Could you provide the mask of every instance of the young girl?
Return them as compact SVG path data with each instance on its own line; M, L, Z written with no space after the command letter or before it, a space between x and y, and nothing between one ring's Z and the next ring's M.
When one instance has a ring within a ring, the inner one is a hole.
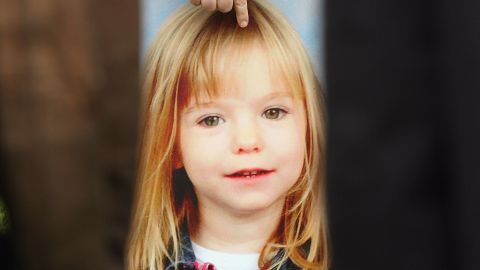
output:
M146 59L143 104L143 124L138 178L133 218L128 245L127 265L129 270L192 269L327 269L328 255L323 181L324 133L322 106L320 106L319 87L307 54L299 38L282 15L265 1L248 1L249 23L244 29L238 26L234 13L213 13L188 5L171 18L159 32Z

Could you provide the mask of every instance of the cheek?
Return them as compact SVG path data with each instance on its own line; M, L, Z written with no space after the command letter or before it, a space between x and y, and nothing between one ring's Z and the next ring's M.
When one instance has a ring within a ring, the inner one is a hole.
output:
M270 134L270 139L266 140L270 145L269 148L273 151L272 156L276 157L277 161L289 169L293 175L300 174L305 159L306 125L302 117L293 118L289 126L274 134Z
M293 167L300 167L303 165L304 155L304 138L301 134L295 133L286 133L284 134L276 134L278 135L271 140L275 141L275 146L271 148L275 151L274 156L276 156L285 164L289 164Z
M306 127L305 122L302 117L295 117L289 121L286 125L270 131L268 135L265 139L266 143L272 144L273 149L286 155L298 157L298 155L303 155L305 145L306 131Z
M218 170L219 163L222 163L222 154L221 150L222 140L214 136L203 136L199 134L191 133L187 135L181 136L180 143L180 147L182 155L182 160L186 170L194 177L207 174L212 170L216 168Z

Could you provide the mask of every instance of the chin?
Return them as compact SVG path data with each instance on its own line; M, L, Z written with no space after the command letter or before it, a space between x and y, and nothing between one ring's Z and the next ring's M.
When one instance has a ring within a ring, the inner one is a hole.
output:
M267 211L267 210L276 208L277 207L281 209L282 209L283 205L283 199L281 200L277 199L277 200L273 199L259 198L249 198L247 199L237 203L234 205L232 205L232 209L238 213L251 214L255 212ZM277 206L281 203L281 207Z

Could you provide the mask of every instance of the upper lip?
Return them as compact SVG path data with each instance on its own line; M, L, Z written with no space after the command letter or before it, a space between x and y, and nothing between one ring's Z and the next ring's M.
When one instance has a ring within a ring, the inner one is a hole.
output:
M241 169L234 172L226 175L227 176L233 176L237 174L251 174L257 172L257 173L262 172L271 172L275 170L264 169L262 168L244 168L246 169Z

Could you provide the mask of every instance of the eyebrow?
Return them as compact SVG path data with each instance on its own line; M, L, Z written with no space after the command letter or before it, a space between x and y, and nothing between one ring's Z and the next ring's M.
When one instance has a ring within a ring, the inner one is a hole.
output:
M256 99L257 104L258 103L275 98L292 97L294 96L289 92L286 92L282 91L283 92L273 92L265 95ZM184 113L187 114L191 112L196 109L211 106L218 102L212 101L205 101L207 102L196 103L192 105L185 108Z

